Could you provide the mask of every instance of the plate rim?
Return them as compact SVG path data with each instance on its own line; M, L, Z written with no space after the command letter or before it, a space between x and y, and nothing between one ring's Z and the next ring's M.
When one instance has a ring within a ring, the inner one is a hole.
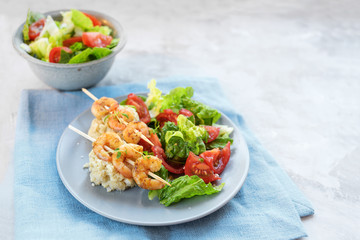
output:
M115 221L121 222L133 225L144 226L166 226L175 225L192 221L196 220L211 214L221 208L233 199L235 195L239 192L243 185L247 177L249 171L250 163L250 159L248 146L242 133L235 123L225 114L221 111L215 108L220 114L221 112L221 117L225 117L227 121L231 122L234 128L238 131L241 143L246 151L245 153L246 157L245 162L245 171L238 184L227 197L218 204L208 210L196 215L179 219L180 220L166 221L142 222L133 220L129 220L124 218L117 217L102 211L93 206L82 199L70 185L67 180L64 176L61 170L59 156L61 147L65 135L68 131L72 131L67 127L88 113L88 111L91 111L91 107L89 107L74 118L68 125L64 130L60 138L57 146L56 155L56 159L57 171L63 184L70 194L78 201L86 207L92 211L104 217L111 219ZM125 94L114 98L116 99L120 99L128 96ZM134 93L137 95L144 95L144 93Z

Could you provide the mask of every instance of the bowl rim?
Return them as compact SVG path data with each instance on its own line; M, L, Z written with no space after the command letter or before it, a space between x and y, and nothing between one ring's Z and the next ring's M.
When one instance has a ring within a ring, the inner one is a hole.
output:
M17 28L12 37L13 46L17 52L27 60L33 63L42 65L46 67L67 68L73 68L84 67L96 64L102 62L106 61L111 58L115 57L124 47L127 41L127 38L123 27L117 20L110 16L96 11L83 9L77 9L77 10L94 15L100 16L108 21L113 25L112 29L117 31L119 36L120 40L116 47L112 48L112 53L107 56L100 59L90 61L85 63L69 64L63 64L46 62L36 58L27 53L24 49L22 49L18 43L18 39L19 31L22 37L22 31L25 21ZM50 15L52 16L56 14L67 11L71 11L71 9L62 9L50 11L43 13L45 16ZM25 43L21 37L20 43Z

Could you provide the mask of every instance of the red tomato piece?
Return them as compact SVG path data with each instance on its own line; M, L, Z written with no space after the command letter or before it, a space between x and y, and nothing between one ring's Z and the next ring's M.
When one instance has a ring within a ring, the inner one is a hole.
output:
M158 134L152 133L150 133L150 137L148 139L155 145L153 146L157 146L162 147L161 143L157 135ZM152 151L152 145L150 144L146 141L142 139L141 138L138 144L142 146L143 146L143 150L146 151Z
M205 162L209 165L211 169L215 172L215 168L214 163L218 159L220 152L221 151L217 148L210 150L204 152L199 155L199 157L204 159Z
M177 114L170 109L166 109L161 113L159 113L156 117L157 121L160 123L160 127L163 127L165 123L165 122L170 121L176 124L177 124L177 120L178 114Z
M144 101L139 97L132 93L130 95L129 93L126 103L127 105L131 105L135 106L137 112L139 116L140 120L147 124L149 123L151 119L148 108L147 107Z
M32 23L29 27L29 33L28 33L30 41L31 40L35 40L40 34L45 24L45 20L44 18Z
M161 147L157 146L153 146L152 148L152 152L153 150L155 156L162 160L162 165L170 172L176 174L182 174L184 173L184 169L183 166L177 167L175 167L166 162L166 155L164 151Z
M207 143L211 142L217 138L219 134L220 130L220 128L219 127L209 126L204 126L204 127L208 133L209 135L209 137Z
M68 47L69 47L75 43L78 42L82 42L82 37L80 36L76 37L74 37L67 39L63 41L63 46Z
M92 20L93 26L101 26L101 22L95 17L87 13L83 12L82 12L83 14L89 18L90 18L91 22Z
M60 61L61 55L61 50L63 50L69 53L72 53L71 49L70 49L66 47L56 47L52 48L52 49L49 54L49 62L56 63L58 63Z
M155 145L151 147L151 149L155 156L162 160L164 162L166 159L166 155L164 151L161 147Z
M200 153L200 157L203 158L206 163L213 169L216 174L221 174L225 168L229 161L231 153L230 146L230 142L228 142L225 147L221 150L217 149L213 149L202 153L201 155Z
M113 37L105 35L98 32L83 32L82 35L82 41L86 46L91 47L100 47L100 48L108 46L111 42Z
M150 134L150 138L149 140L156 146L162 147L162 145L156 133L152 133Z
M195 115L190 111L186 109L180 109L179 112L179 114L181 114L187 117L190 117Z
M186 161L185 168L185 174L189 176L196 175L203 179L205 183L213 182L213 181L221 179L218 175L219 174L215 174L211 167L201 158L200 157L195 155L194 153L190 152L190 153Z

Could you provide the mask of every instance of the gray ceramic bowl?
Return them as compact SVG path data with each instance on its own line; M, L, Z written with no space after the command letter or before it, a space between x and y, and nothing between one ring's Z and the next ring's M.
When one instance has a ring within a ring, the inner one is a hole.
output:
M79 64L63 64L44 62L30 55L19 46L23 43L23 36L22 31L24 23L19 26L13 37L13 46L21 56L25 58L33 71L37 77L51 87L61 90L76 90L82 88L87 88L96 84L103 79L113 64L116 54L120 52L124 47L126 43L126 37L122 26L113 18L99 12L84 10L80 10L94 16L105 25L109 26L113 31L112 33L113 37L120 38L118 45L114 48L111 54L101 59ZM68 11L70 10L58 10L44 13L45 16L50 15L52 16L54 20L61 20L62 18L60 12Z

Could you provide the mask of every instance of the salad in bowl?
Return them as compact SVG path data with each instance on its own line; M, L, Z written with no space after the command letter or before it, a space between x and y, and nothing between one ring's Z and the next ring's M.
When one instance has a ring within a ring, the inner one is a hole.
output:
M36 58L46 62L68 64L74 64L85 63L93 60L97 60L105 57L111 54L113 49L119 42L119 38L113 35L113 29L100 20L96 17L88 13L74 9L60 12L61 17L55 19L50 15L46 15L28 10L27 18L22 30L23 36L23 42L21 46L27 53Z

